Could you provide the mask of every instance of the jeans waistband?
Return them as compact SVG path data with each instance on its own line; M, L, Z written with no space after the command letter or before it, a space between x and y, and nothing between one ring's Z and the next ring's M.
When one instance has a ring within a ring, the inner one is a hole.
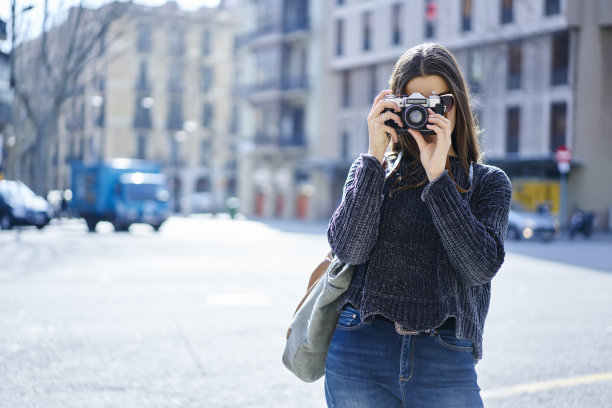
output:
M455 331L456 327L456 318L452 317L447 318L441 325L433 329L427 330L420 332L416 332L404 330L402 326L390 319L382 315L375 315L375 319L389 323L394 324L399 334L410 334L429 333L439 331Z

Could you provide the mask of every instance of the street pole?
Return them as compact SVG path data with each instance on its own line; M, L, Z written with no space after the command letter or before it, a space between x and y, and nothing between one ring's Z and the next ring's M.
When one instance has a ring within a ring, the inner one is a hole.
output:
M562 172L560 176L561 200L561 226L562 230L567 230L568 224L568 184L567 180L568 178L566 172Z
M572 155L570 149L565 146L561 146L556 149L554 156L557 163L559 173L560 173L561 203L561 209L560 213L561 219L561 226L562 230L567 230L568 224L568 185L567 176L570 170Z

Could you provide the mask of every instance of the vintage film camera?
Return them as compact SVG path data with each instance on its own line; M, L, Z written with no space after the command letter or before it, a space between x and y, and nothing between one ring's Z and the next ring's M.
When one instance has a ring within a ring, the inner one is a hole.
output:
M394 128L398 134L408 134L408 127L417 130L424 135L433 135L435 132L426 128L429 115L427 109L430 108L436 113L444 115L446 111L445 105L440 97L434 93L428 98L417 92L408 96L404 95L400 96L390 95L386 95L385 101L393 101L402 109L398 114L402 119L404 127L399 127L395 121L391 119L386 121L385 124ZM392 111L392 109L387 108L382 112Z

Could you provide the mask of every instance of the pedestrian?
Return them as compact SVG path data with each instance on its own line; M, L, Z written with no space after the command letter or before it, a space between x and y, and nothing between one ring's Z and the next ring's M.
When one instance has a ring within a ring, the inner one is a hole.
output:
M511 198L511 184L504 171L481 163L477 128L471 109L466 83L452 54L441 45L428 43L411 48L399 58L390 79L390 90L383 91L375 98L368 117L369 149L353 162L347 178L342 201L330 220L328 238L332 250L342 262L357 265L350 287L340 301L341 315L328 351L326 363L325 393L328 407L453 407L483 407L474 366L482 355L482 336L490 299L491 281L504 261L504 244ZM410 95L417 92L426 98L438 96L446 109L442 112L427 108L429 136L408 127L401 115L409 111L385 95Z

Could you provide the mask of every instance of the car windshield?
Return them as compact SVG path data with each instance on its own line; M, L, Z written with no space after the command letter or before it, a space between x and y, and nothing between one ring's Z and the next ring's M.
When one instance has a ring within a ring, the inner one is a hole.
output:
M144 184L146 183L139 184L127 183L123 185L125 198L130 201L155 200L157 199L157 193L160 186L156 184Z
M30 197L36 196L34 192L31 190L24 184L20 182L12 181L5 181L0 184L0 193L8 200L23 200Z

